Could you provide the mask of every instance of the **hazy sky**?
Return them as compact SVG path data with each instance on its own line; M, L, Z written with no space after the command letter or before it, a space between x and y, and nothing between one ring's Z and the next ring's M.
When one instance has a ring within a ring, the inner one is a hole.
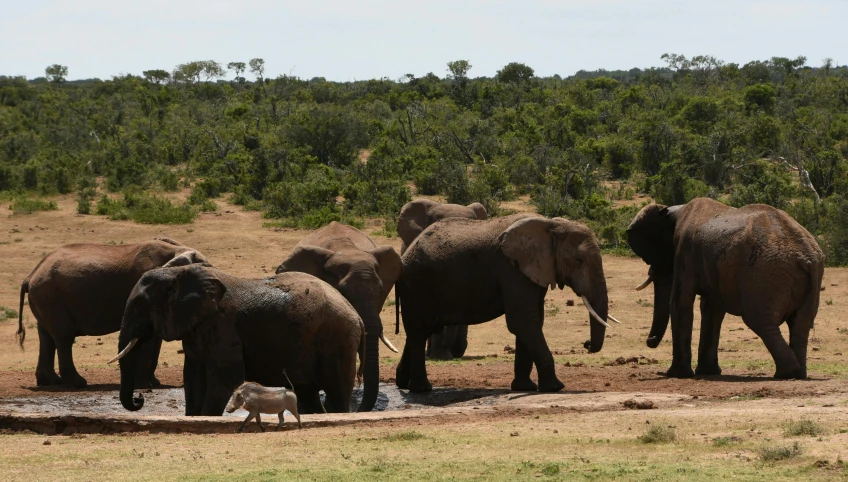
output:
M420 77L430 71L443 78L448 60L467 59L472 63L471 77L490 76L512 60L530 65L540 76L573 74L576 70L621 69L664 65L659 56L667 51L690 56L702 54L741 64L774 56L807 56L809 65L819 66L827 56L841 65L848 63L847 0L421 0L414 2L395 0L157 0L135 1L109 0L30 0L5 3L0 21L0 75L43 76L45 66L56 63L68 66L70 79L97 77L104 79L123 73L139 74L148 69L172 70L175 65L193 60L245 61L257 56L266 60L266 77L289 74L308 79L317 75L339 81L385 77L396 79L408 72Z

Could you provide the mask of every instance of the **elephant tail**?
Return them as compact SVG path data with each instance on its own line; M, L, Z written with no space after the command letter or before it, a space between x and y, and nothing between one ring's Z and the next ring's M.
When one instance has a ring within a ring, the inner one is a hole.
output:
M397 287L395 290L395 298L396 304L395 302L396 314L396 328L395 335L399 334L400 317L401 303L401 298L398 292Z
M809 278L809 286L807 295L798 309L795 315L801 318L807 318L811 320L810 328L814 327L814 321L819 307L821 286L824 272L824 264L821 262L815 262L807 265L807 269Z
M28 278L22 282L20 292L19 317L19 324L18 329L16 333L16 337L20 347L23 351L25 336L26 338L26 331L22 323L23 314L25 297L28 292L29 288L29 278Z

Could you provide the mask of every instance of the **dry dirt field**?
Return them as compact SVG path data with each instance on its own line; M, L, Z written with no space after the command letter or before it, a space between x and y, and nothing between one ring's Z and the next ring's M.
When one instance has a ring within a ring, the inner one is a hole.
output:
M670 332L657 350L644 346L652 311L652 292L632 290L645 278L646 267L638 258L604 257L612 314L624 323L610 328L601 354L587 354L581 345L588 336L588 314L570 290L549 292L545 332L567 390L560 394L510 396L508 402L457 411L447 407L429 410L424 417L345 416L355 422L260 434L125 434L50 436L8 431L0 435L0 480L223 479L229 480L446 479L499 480L528 479L709 480L734 477L740 480L846 479L848 470L841 460L848 457L848 337L848 269L828 269L809 357L809 381L773 381L773 363L761 341L734 316L725 318L720 347L721 376L680 380L666 379L662 374L671 360ZM191 226L149 226L75 214L75 200L58 197L59 211L11 216L7 203L0 204L0 306L18 310L20 283L44 254L58 246L70 242L129 243L164 235L201 250L217 267L243 277L261 277L272 272L306 231L264 228L260 215L219 201L219 212L202 214ZM501 395L512 378L511 338L502 319L470 328L467 356L451 362L427 362L433 386L478 389ZM15 344L16 319L0 321L0 415L27 408L4 405L2 399L67 396L77 392L36 388L34 373L39 345L34 319L26 306L23 321L29 332L23 352ZM73 350L77 368L90 384L85 394L97 394L117 405L118 369L105 363L116 353L117 334L97 338L80 337ZM157 375L168 388L182 386L182 357L179 343L165 343ZM398 355L381 349L381 381L392 384ZM388 302L382 313L386 332L397 347L403 347L403 332L394 335L394 307ZM622 402L630 398L655 402L652 410L627 409ZM637 438L646 434L661 437L668 431L677 439L658 443ZM399 247L399 240L372 235L377 243ZM382 229L376 220L364 229L370 234ZM521 202L512 202L509 209L527 209ZM304 416L304 421L321 420L321 416ZM696 343L699 316L695 313Z

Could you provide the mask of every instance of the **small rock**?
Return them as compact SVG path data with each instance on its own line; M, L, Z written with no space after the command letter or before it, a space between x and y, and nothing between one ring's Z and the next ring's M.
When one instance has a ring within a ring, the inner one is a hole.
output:
M817 346L813 346L812 349L814 351L819 351L820 349L821 348Z
M554 429L553 432L553 433L557 434L555 433L559 433L558 430Z
M574 300L573 299L569 299L567 300L566 301L566 306L574 306L575 304Z
M517 432L513 432L509 435L513 437L520 435L519 434L518 432Z
M169 366L168 363L163 361L162 364L163 367L167 367Z
M49 440L45 440L43 443L43 445L51 445L51 442Z
M184 354L184 350L182 349L178 349L177 352L177 354Z
M604 386L606 387L610 387L611 385L611 383L610 382L606 382Z
M823 407L828 408L834 407L834 404L824 404Z
M504 348L504 352L505 352L509 354L514 354L515 352L515 348L511 347L510 345L506 345Z
M622 403L624 404L625 408L645 410L655 408L653 402L648 400L642 401L638 401L631 399L629 399Z
M831 283L832 288L833 287L836 287L840 285L837 283Z

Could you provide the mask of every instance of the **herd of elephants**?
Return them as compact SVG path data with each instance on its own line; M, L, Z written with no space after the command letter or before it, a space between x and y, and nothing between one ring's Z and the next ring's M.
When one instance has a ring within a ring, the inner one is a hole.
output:
M544 300L548 289L569 287L581 298L589 314L590 338L583 345L590 352L601 351L611 316L600 247L594 232L579 222L527 213L489 219L482 204L463 206L416 199L403 207L398 218L398 233L403 242L400 255L391 246L378 246L359 229L334 222L302 239L270 278L245 279L226 274L197 250L166 238L126 245L67 244L47 254L22 283L18 337L22 346L26 334L22 321L25 295L37 322L40 349L35 377L38 385L86 386L73 364L72 347L76 335L98 336L120 331L116 360L120 361L120 401L127 410L141 410L145 399L134 390L160 385L154 375L162 341L183 341L185 415L222 415L234 389L247 380L269 386L293 386L300 413L348 412L356 379L363 379L363 397L358 411L372 411L379 391L379 342L398 352L383 332L380 311L394 286L398 324L401 316L407 339L395 374L398 388L419 392L431 390L424 359L462 357L467 345L468 326L505 316L508 329L516 338L512 390L555 392L565 387L556 375L554 359L543 334ZM646 205L627 228L628 245L649 265L648 278L638 289L654 284L654 313L647 344L657 348L671 322L673 355L668 377L719 374L718 347L721 324L726 313L737 315L761 338L775 361L777 379L806 378L807 343L817 313L824 267L823 254L814 237L783 211L762 204L733 208L705 197L678 206ZM701 326L696 369L692 370L693 305L700 294ZM781 336L780 325L788 323L789 343ZM535 363L539 380L530 378ZM59 375L53 368L58 351Z

